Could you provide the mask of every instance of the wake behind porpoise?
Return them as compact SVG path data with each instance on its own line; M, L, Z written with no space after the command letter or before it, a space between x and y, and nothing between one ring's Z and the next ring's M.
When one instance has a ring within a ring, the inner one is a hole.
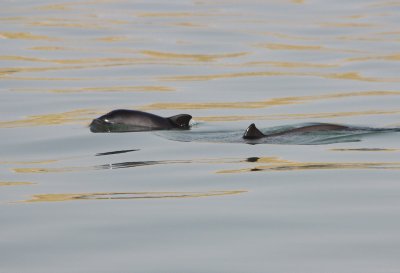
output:
M318 145L361 141L363 138L371 135L392 132L399 132L399 128L380 128L358 127L347 126L345 129L333 130L311 131L302 132L295 129L302 128L307 126L320 125L320 123L305 123L296 125L274 127L270 128L264 128L258 129L266 136L256 139L247 139L243 138L243 130L204 130L196 128L185 131L163 131L155 132L156 135L170 140L184 142L229 143L262 144L307 145Z

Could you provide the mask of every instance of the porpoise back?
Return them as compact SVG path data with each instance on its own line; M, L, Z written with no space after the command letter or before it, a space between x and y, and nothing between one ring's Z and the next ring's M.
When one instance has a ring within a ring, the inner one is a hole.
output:
M338 125L334 124L321 124L309 125L297 128L289 129L285 131L269 134L264 134L256 127L254 123L253 122L246 130L243 136L244 139L257 139L265 137L274 137L281 136L289 134L302 133L310 132L333 131L339 131L348 130L351 129L347 126Z
M135 110L117 109L112 111L93 120L90 126L91 132L120 132L139 131L162 130L175 129L173 128L184 129L190 129L189 123L192 117L187 114L182 114L166 118L153 114Z

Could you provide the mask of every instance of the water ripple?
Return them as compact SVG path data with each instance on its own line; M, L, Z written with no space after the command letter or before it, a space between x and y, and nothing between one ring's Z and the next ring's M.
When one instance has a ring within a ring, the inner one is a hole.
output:
M63 202L68 201L91 200L123 200L146 199L165 199L178 198L178 199L210 197L231 195L235 195L248 192L245 190L231 190L227 191L215 190L214 191L200 192L111 192L89 193L81 193L59 194L37 194L33 195L31 199L18 202L26 203L47 202Z

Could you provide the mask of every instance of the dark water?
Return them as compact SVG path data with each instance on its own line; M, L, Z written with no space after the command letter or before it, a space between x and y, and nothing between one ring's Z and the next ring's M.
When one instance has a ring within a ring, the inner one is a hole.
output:
M0 12L0 273L49 272L198 272L399 273L400 236L399 133L370 131L302 134L253 143L243 142L240 135L253 122L264 131L317 122L351 125L360 128L400 128L399 51L400 4L396 1L202 1L109 1L105 0L53 2L3 0ZM108 134L92 134L88 127L91 119L120 108L148 111L165 117L183 113L191 114L195 122L191 130Z

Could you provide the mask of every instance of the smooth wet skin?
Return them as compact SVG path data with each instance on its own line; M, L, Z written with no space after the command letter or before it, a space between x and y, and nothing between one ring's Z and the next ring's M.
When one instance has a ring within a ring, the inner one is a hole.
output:
M114 110L93 120L89 126L92 133L93 132L125 132L146 131L159 130L182 129L190 129L189 123L192 117L191 115L185 114L181 114L166 118L153 114L141 111L120 109L118 110Z
M300 133L315 132L319 132L340 131L351 130L351 128L347 126L332 124L321 124L309 125L291 129L280 132L268 134L264 134L256 127L254 123L253 122L246 130L243 136L244 139L258 139L266 137L273 137L282 136L286 135Z

